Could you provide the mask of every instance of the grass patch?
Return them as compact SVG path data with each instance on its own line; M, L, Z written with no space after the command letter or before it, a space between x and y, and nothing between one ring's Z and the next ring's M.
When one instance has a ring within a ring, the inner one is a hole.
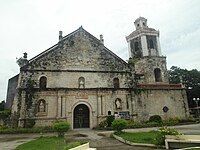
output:
M149 132L144 132L128 133L126 132L116 133L116 135L121 137L125 140L135 143L141 143L152 144L156 144L156 136L160 133L157 131L151 131Z
M65 138L61 137L57 137L53 136L54 137L41 137L37 139L31 141L18 146L15 150L67 150L71 148L73 148L80 145L87 143L87 141L76 141L70 142L72 141L67 140L67 144Z
M16 149L17 150L63 150L66 145L65 143L65 139L64 138L52 137L41 137L39 138L31 141L18 146Z

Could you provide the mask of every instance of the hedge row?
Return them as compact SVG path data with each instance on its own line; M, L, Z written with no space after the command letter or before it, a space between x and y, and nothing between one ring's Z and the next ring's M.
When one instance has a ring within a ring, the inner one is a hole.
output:
M26 133L44 133L51 132L55 132L55 128L54 130L53 127L42 127L28 128L8 128L0 127L0 134L11 134Z

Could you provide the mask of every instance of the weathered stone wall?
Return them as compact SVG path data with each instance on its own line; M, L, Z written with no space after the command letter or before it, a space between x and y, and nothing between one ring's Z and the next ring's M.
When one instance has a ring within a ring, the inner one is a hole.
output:
M115 112L120 112L129 111L130 115L134 114L133 121L148 121L149 117L153 115L160 115L164 119L172 118L177 117L183 118L188 117L189 113L187 101L186 94L184 90L166 90L162 89L158 90L142 90L137 96L132 90L132 102L131 100L129 91L124 89L125 90L79 90L75 91L71 90L53 91L49 92L42 92L38 93L38 99L42 99L46 100L47 104L47 111L46 115L41 116L38 112L36 115L36 126L45 126L50 125L58 119L61 120L67 120L70 124L73 129L73 123L74 109L77 105L81 104L85 104L89 108L90 112L90 128L96 127L108 114L109 110L113 116ZM115 100L118 98L122 100L121 106L122 105L121 109L117 109L115 105ZM164 107L168 108L167 112L162 111ZM62 96L62 102L60 101Z
M103 89L95 90L83 90L79 89L81 90L69 90L49 91L45 91L36 93L37 96L36 96L38 100L43 99L46 101L47 105L46 104L46 109L47 113L43 114L39 113L41 112L36 113L36 126L40 126L40 125L44 126L51 125L54 121L58 119L62 119L67 120L71 125L73 129L73 117L74 109L77 105L82 104L84 104L89 108L90 112L90 128L96 127L100 122L102 118L104 118L108 115L108 111L111 111L112 116L113 115L115 111L129 111L129 109L127 109L127 99L128 91L124 90L109 90ZM120 98L122 101L122 106L120 110L117 110L115 106L115 102L116 98ZM44 120L43 124L42 125L42 120ZM130 104L130 100L128 103Z
M47 79L47 88L77 88L79 87L79 83L78 81L80 77L84 77L85 81L85 88L101 88L99 87L113 88L113 80L114 78L118 78L119 79L120 87L123 88L127 87L126 82L127 76L129 76L129 74L125 72L120 72L116 73L108 72L109 73L103 72L79 72L81 71L73 72L53 72L47 71L43 72L36 71L33 75L29 76L28 75L24 75L22 81L23 82L23 79L26 80L29 78L30 78L36 82L35 88L39 88L39 81L40 77L45 76ZM22 84L25 86L22 82L21 86Z
M161 71L162 82L159 82L159 84L168 84L169 82L167 70L166 63L166 57L155 57L151 56L153 57L145 57L141 59L138 60L135 65L135 70L137 74L144 74L144 79L143 83L154 84L155 84L155 80L154 69L159 68Z
M138 115L135 119L138 121L147 121L151 115L159 115L164 119L176 117L184 118L189 116L188 104L187 99L186 93L184 89L176 90L177 89L169 90L165 89L162 89L158 90L143 90L140 95L135 95L134 99L135 109L134 111L138 113ZM169 110L166 112L164 112L163 109L166 106Z
M102 44L101 45L100 41L90 34L81 28L69 36L64 37L59 43L48 50L44 52L31 60L28 66L24 67L24 69L39 70L104 70L108 71L110 70L115 71L124 70L128 69L127 63L120 58L109 50Z

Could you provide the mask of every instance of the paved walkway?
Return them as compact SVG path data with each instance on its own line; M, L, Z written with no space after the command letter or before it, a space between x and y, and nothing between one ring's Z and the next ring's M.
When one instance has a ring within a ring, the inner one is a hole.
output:
M114 131L105 131L95 130L85 129L82 129L78 130L74 130L70 131L67 135L67 139L70 141L79 140L86 140L90 141L90 145L91 147L95 147L99 150L117 150L115 149L124 150L152 150L152 148L144 147L135 147L124 144L114 139L109 137L109 135ZM14 150L17 146L22 144L23 143L30 141L41 136L54 136L57 134L55 133L47 133L45 134L0 134L0 149L3 150ZM195 124L191 125L173 126L170 128L175 128L182 133L187 134L200 135L200 124ZM126 129L127 132L138 132L142 131L143 132L152 130L156 130L159 128L157 127L153 128L149 128L131 129Z
M134 150L152 150L152 148L146 147L136 147L130 146L120 142L117 140L104 135L106 132L96 131L98 130L81 129L77 129L79 130L74 130L73 136L79 135L79 137L75 139L80 140L88 140L90 143L90 147L94 147L98 149L96 150ZM110 133L109 131L108 133Z

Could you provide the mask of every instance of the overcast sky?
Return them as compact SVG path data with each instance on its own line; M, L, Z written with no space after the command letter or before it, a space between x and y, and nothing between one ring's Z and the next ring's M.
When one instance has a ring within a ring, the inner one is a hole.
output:
M196 69L200 70L200 9L200 0L0 0L0 50L1 54L0 63L1 70L0 75L0 101L6 99L7 84L8 79L19 73L19 68L16 62L16 57L18 58L22 57L24 52L28 52L28 60L57 43L59 30L63 30L63 35L66 35L77 29L81 26L97 38L103 33L105 46L111 50L123 59L127 61L129 57L128 54L127 43L125 37L135 30L134 21L140 16L144 17L148 20L147 25L160 31L160 38L162 54L167 56L167 63L168 69L173 65L188 69Z

